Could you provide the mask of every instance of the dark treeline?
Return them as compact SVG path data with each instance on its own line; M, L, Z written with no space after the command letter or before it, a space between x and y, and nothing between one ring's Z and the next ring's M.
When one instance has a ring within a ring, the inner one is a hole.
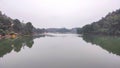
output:
M32 24L31 22L24 23L17 19L12 19L4 14L2 14L1 10L0 12L0 35L5 36L3 35L7 35L11 33L18 33L20 35L32 35L38 33L43 33L44 31L44 29L35 28Z
M76 31L77 33L76 28L69 29L65 28L49 28L44 30L46 31L44 32L53 33L76 33Z
M86 25L81 28L78 28L77 32L83 34L95 34L108 35L120 35L120 9L115 11L114 11L108 14L100 20L96 22L94 22L91 24Z

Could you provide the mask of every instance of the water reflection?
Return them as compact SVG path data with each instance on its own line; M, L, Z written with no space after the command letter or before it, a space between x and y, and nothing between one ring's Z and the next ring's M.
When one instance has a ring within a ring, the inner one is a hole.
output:
M115 37L107 36L90 36L86 35L88 36L83 36L83 38L86 42L98 45L109 52L120 56L120 37L113 36Z
M119 37L117 42L117 37L100 37L84 36L83 39L78 37L75 35L67 34L63 35L59 35L59 37L57 33L57 37L55 34L56 37L44 36L46 38L37 38L40 36L32 37L26 37L13 40L1 40L2 43L0 43L0 55L1 57L4 56L0 61L0 68L119 68L120 66L120 57L113 54L110 54L106 51L101 48L102 47L112 53L119 54L119 47L116 47L119 45ZM93 46L92 44L96 44L100 46L102 46L100 47L99 47L95 45ZM88 42L93 43L91 44L89 44L84 41L85 40ZM24 46L26 48L23 50ZM5 55L8 53L9 53L9 55ZM114 51L117 49L118 51ZM16 52L20 52L18 53L14 53ZM117 43L118 41L118 44L115 43ZM37 39L35 39L36 37ZM13 52L14 50L15 52ZM115 44L117 45L114 45ZM30 48L32 49L29 49Z
M13 50L16 52L22 51L20 50L25 47L25 46L31 48L32 47L34 43L33 39L43 37L45 36L35 36L33 37L22 37L15 39L4 39L0 40L0 57L2 57L7 54L11 52Z

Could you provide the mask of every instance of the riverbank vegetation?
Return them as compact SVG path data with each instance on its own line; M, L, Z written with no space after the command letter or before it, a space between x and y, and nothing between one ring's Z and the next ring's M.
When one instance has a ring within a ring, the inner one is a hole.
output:
M35 28L32 24L31 22L27 22L27 23L22 22L18 19L13 19L4 14L2 14L1 10L0 13L0 39L3 38L11 38L9 37L15 38L17 36L30 35L32 35L42 33L44 32L44 29Z
M78 28L77 31L79 34L89 34L102 35L120 35L120 9L117 10L112 12L107 14L107 15L98 21L96 22L91 23L93 24L88 24L82 27L83 28Z

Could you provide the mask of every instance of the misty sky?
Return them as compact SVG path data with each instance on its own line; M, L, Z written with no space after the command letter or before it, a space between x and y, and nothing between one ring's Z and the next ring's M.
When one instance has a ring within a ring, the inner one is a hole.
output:
M95 21L97 21L103 17L110 12L114 11L115 10L120 8L120 0L0 0L0 10L4 13L10 17L14 19L16 18L22 20L20 21L24 20L24 22L32 22L35 27L44 28L58 27L56 28L64 27L70 28L77 27L81 27L87 24L91 23Z

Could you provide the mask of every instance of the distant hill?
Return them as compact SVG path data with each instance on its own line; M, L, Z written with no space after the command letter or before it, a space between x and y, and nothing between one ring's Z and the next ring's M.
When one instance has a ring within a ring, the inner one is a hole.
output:
M44 30L47 32L50 33L76 33L76 28L69 29L65 28L49 28Z
M84 26L80 29L79 28L78 33L87 34L96 34L109 35L120 35L120 9L117 10L112 12L107 14L107 15L98 21L96 22L91 23L93 24L89 24Z

